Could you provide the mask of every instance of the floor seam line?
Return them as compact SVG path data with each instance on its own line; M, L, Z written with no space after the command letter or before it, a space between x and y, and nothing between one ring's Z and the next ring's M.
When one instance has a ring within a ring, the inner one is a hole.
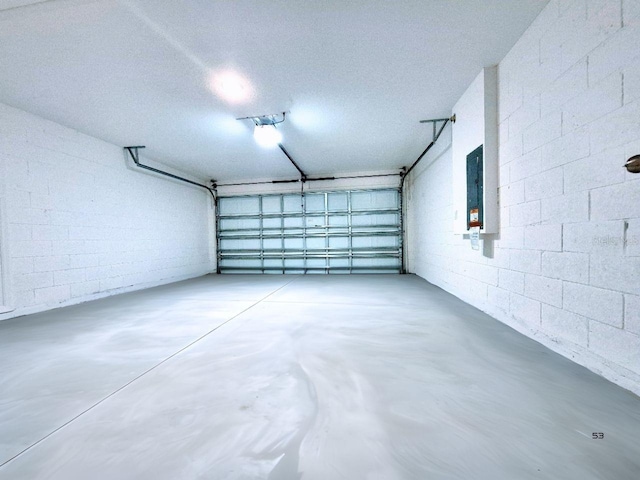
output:
M265 300L265 303L278 303L289 304L312 305L319 305L317 304L325 305L348 306L364 306L381 307L385 306L394 307L405 306L412 307L414 306L410 304L392 303L350 303L328 302L322 302L318 301L314 302L298 302L294 301L274 300Z
M95 403L72 418L53 430L43 437L0 464L0 469L55 434L79 418L97 407L141 378L170 360L202 340L209 335L259 304L271 296L292 283L300 277L297 276L285 284L279 287L240 312L230 318L202 335L196 339L137 376L126 383Z

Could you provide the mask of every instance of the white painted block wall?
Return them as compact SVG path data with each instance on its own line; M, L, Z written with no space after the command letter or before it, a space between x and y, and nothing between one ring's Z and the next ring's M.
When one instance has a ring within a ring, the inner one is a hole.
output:
M479 251L472 251L468 241L453 233L451 130L447 128L438 144L407 181L407 236L410 270L579 363L640 394L640 175L629 174L623 167L627 157L640 153L640 0L552 0L499 65L499 164L500 234L486 237Z
M0 319L44 310L122 292L207 274L215 269L215 238L213 232L213 206L209 192L136 169L125 155L122 148L88 136L28 113L0 104L0 196L5 205L0 217L4 231L1 245L3 262L5 303L15 310L0 315Z

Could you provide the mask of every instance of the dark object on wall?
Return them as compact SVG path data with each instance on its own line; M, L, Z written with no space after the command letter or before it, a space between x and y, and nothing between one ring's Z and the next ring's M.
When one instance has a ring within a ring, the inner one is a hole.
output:
M628 159L626 164L624 165L627 170L631 173L640 173L640 155L634 155Z
M482 144L467 156L467 230L473 227L478 227L482 228L483 223L483 147Z

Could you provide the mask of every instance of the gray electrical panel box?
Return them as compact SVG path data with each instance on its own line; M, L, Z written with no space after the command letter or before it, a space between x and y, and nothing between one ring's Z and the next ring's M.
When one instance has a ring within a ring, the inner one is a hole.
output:
M483 227L483 215L484 211L483 198L483 146L481 145L467 156L466 172L467 196L467 210L466 214L467 222L467 230L473 227Z

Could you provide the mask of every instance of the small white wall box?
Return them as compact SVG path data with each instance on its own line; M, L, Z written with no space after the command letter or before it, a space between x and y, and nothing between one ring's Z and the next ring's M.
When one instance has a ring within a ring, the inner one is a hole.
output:
M452 129L454 234L468 234L471 227L480 227L480 234L498 233L499 222L498 193L498 134L497 111L497 66L483 69L456 104L452 112L457 117Z

